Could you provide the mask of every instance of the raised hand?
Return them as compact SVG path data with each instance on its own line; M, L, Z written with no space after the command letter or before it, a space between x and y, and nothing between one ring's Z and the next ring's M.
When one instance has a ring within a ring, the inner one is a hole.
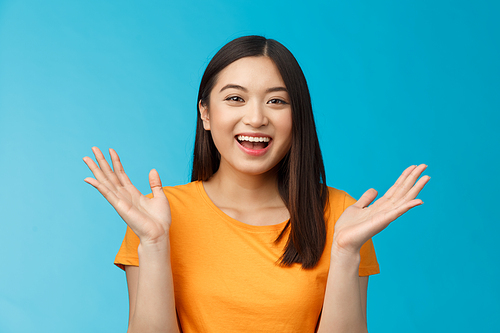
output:
M335 224L334 241L331 251L339 251L343 253L352 254L358 253L362 245L372 237L387 227L393 221L410 209L422 204L422 200L416 198L418 194L429 180L430 176L424 176L418 179L422 173L428 166L424 164L417 166L411 166L406 169L391 188L380 198L370 205L377 195L377 191L373 189L366 191L356 203L347 208Z
M110 167L101 151L97 147L93 147L92 149L99 166L89 157L82 158L92 172L95 178L88 177L83 180L97 189L115 209L118 213L139 238L142 244L149 243L156 243L165 240L168 235L171 219L169 203L163 191L159 175L155 169L151 170L149 177L150 186L153 194L153 198L149 198L141 194L139 190L132 184L125 172L117 154L113 149L109 149L113 168Z

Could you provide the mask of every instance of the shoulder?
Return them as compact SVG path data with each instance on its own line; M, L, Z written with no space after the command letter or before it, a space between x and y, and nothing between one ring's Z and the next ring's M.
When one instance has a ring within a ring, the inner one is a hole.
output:
M328 186L328 198L329 204L332 208L337 207L342 208L342 210L355 203L357 200L355 199L346 192L342 190L341 190Z
M185 213L188 211L200 211L201 207L206 207L206 200L203 194L203 187L202 182L198 181L194 181L186 184L174 186L164 186L163 191L168 200L171 212L173 217L177 213ZM152 198L152 193L147 195L148 198Z
M163 190L168 199L174 198L178 198L191 197L199 193L199 186L202 186L200 181L195 181L189 183L180 185L172 186L163 186ZM153 196L152 193L145 195L150 198Z
M356 202L357 200L350 196L347 192L328 186L328 200L326 208L325 206L325 211L327 215L327 219L333 217L334 221L342 214L345 209Z
M168 196L176 196L180 197L185 196L190 196L195 195L199 193L199 188L203 184L199 181L195 181L186 184L174 186L167 186L163 187L163 189L164 193Z

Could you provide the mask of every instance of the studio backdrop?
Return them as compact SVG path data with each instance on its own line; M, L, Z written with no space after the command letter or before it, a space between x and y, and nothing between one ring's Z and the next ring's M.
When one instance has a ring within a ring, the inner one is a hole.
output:
M357 198L371 186L383 194L408 165L426 163L431 180L421 194L424 204L405 215L373 239L382 273L370 277L368 295L368 327L370 332L500 332L498 235L500 231L498 219L500 94L498 1L366 1L114 1L0 0L0 332L126 332L128 317L128 300L125 273L112 264L124 236L126 225L97 191L82 180L91 175L81 158L91 154L91 146L116 149L133 183L144 193L149 193L148 171L156 167L165 186L189 182L197 109L197 91L204 68L220 46L239 36L257 34L280 41L296 56L308 81L329 184Z

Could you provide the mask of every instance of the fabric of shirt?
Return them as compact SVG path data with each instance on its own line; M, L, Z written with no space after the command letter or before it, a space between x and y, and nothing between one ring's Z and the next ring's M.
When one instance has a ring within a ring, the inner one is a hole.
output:
M335 222L346 208L357 201L344 192L329 187L329 206L326 211L327 239L325 249L317 265L311 269L303 269L300 264L285 267L278 264L288 237L288 231L279 243L274 242L288 221L276 225L256 226L243 223L228 216L213 203L205 192L202 182L197 181L185 185L163 188L170 204L172 221L170 229L171 262L173 276L176 310L183 333L204 332L208 333L233 332L314 332L321 312L330 263L330 256ZM124 270L124 265L139 266L138 249L139 239L128 227L125 237L114 263ZM380 273L371 239L361 247L360 255L359 276L365 276Z

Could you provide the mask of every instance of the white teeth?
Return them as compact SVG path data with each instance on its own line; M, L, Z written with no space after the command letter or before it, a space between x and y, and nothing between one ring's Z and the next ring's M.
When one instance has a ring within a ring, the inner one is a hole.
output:
M240 135L236 138L240 141L258 142L269 142L270 140L270 138L268 137L260 137L244 136Z

